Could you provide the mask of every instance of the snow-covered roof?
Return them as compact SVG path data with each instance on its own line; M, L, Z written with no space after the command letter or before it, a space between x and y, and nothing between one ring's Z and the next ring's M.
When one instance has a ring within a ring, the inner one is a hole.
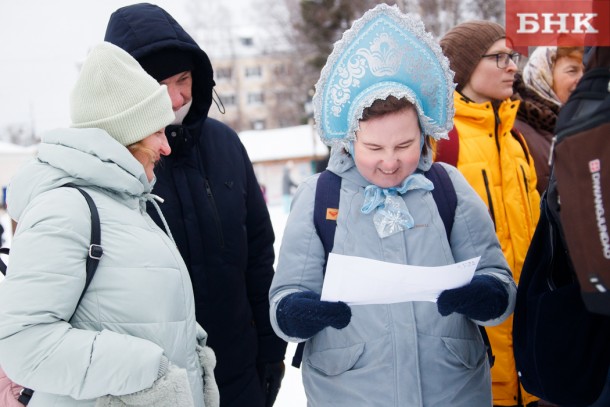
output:
M32 146L26 147L5 142L0 141L0 153L4 153L9 154L13 153L20 154L18 153L25 154L32 154L36 152L37 146Z
M257 162L311 157L315 156L319 158L325 157L328 153L328 149L321 141L314 129L309 125L264 130L250 130L239 133L239 136L247 151L250 158L253 163Z
M25 147L0 141L0 189L8 184L11 178L24 163L36 155L38 146L36 145Z

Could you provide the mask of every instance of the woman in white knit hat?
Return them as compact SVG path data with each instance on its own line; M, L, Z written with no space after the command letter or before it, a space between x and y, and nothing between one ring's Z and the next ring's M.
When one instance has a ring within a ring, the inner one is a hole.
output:
M102 43L93 49L84 64L71 96L71 128L55 130L43 135L37 158L24 167L12 180L8 191L9 213L19 224L12 244L10 264L6 279L0 286L0 364L11 379L34 390L29 406L211 406L218 403L212 370L202 368L201 360L214 355L209 349L202 350L207 336L195 320L193 295L189 275L169 232L161 230L146 213L146 202L159 198L151 194L154 178L153 168L160 158L171 153L163 130L174 118L170 98L165 87L148 75L128 53L109 43ZM98 268L80 303L79 299L85 285L85 267L92 224L89 207L77 189L62 186L70 182L91 194L99 212L103 253Z

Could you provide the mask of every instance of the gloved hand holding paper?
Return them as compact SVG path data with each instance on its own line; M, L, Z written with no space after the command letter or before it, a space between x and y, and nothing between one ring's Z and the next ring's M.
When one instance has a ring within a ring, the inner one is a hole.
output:
M386 304L411 301L435 301L443 290L460 287L469 283L472 279L480 257L473 258L462 262L445 266L433 267L414 266L392 263L352 256L348 256L330 253L327 265L321 300L326 301L342 301L352 305L377 304Z

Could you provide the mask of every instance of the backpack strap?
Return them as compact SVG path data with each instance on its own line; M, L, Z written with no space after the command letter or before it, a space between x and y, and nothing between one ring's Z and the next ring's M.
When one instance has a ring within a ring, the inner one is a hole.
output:
M101 244L101 230L99 214L96 206L90 195L85 191L72 183L68 183L63 186L74 188L82 194L86 201L89 207L91 216L91 232L90 243L88 251L88 255L86 261L86 280L85 285L77 303L75 310L77 309L92 280L95 273L103 252ZM29 403L32 396L33 396L34 390L27 388L23 388L20 393L18 401L26 407ZM0 268L5 275L6 270L6 266L0 259ZM1 248L0 253L9 254L9 248Z
M77 308L88 287L91 282L97 268L100 259L103 254L103 250L101 244L101 233L99 213L93 200L89 194L79 187L73 184L70 183L63 185L77 189L83 196L87 202L91 215L91 233L90 244L86 261L86 281L85 286L77 304ZM7 271L7 266L0 258L0 272L5 276ZM10 255L10 248L0 248L0 254Z
M448 240L450 240L457 204L457 195L452 182L447 172L443 166L437 162L435 162L428 171L423 174L434 184L434 189L431 191L435 202L444 225Z
M6 275L7 267L7 266L1 258L0 259L0 272L4 275ZM9 248L0 248L0 254L3 254L8 255L10 251Z
M324 170L320 175L318 179L315 195L314 210L314 225L317 233L323 245L325 252L325 256L324 271L325 269L329 254L332 250L334 243L334 237L336 229L340 195L341 179L338 175L328 170Z
M34 391L28 388L22 388L19 394L17 401L26 406L29 404L30 400L33 395Z
M450 240L457 204L457 195L452 182L445 168L436 161L428 171L423 174L431 181L432 181L435 187L432 191L432 194L445 227L448 240ZM487 333L485 327L478 325L479 329L487 351L490 367L493 367L495 360L495 355L493 355L491 344Z
M103 254L103 249L101 245L101 231L99 214L96 206L90 195L82 189L74 184L69 183L64 185L65 186L74 188L82 194L86 201L89 207L91 216L91 232L90 243L88 251L88 255L86 261L86 280L84 288L78 301L75 309L77 309L91 282L95 273L100 260Z
M325 169L319 176L317 183L314 206L314 225L317 233L321 240L325 250L325 265L334 244L334 236L336 228L336 217L338 213L340 194L341 177ZM457 196L451 180L444 167L437 163L433 163L430 169L423 174L436 186L432 191L433 197L436 203L446 231L449 240L453 225L455 212L457 205ZM337 210L337 214L332 212Z
M459 153L459 138L457 130L455 126L452 129L448 134L449 139L441 139L436 142L436 146L435 159L436 162L444 162L449 164L453 166L457 166Z
M317 181L315 196L314 207L313 220L315 228L324 248L325 254L323 273L325 273L327 261L334 244L334 237L336 229L340 195L341 179L338 175L328 170L324 170L320 175ZM298 344L291 365L299 369L302 359L302 357L305 341Z

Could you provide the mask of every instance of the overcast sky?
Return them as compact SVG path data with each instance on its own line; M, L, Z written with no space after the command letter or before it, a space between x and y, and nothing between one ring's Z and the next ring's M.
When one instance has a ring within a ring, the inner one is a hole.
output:
M86 56L89 49L102 40L110 14L119 7L142 1L114 0L0 0L0 130L12 123L32 122L37 134L52 129L69 125L69 93L77 77L77 66ZM180 23L185 26L189 24L186 6L187 0L158 0L149 2L159 5L167 11ZM234 6L251 0L227 0L222 3ZM208 4L213 0L201 0Z

